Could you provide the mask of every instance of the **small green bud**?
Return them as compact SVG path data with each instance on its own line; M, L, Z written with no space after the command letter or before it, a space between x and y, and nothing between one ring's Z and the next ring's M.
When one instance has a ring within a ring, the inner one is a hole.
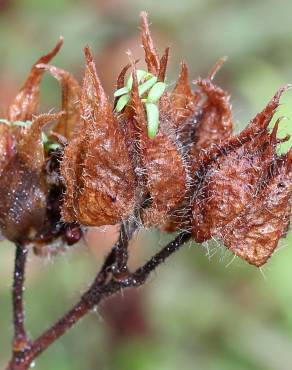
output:
M44 148L45 151L48 152L52 150L56 150L56 149L60 148L60 145L57 143L52 142L44 132L42 132L42 140Z
M157 105L152 103L147 103L145 104L146 108L147 120L147 125L148 137L151 139L155 138L156 135L158 131L159 123L159 110Z
M26 128L30 127L32 125L32 121L13 121L15 122L11 122L11 126L16 126Z
M158 82L154 85L153 85L148 94L147 101L149 103L157 103L163 94L166 88L166 84L162 82Z
M122 95L117 102L115 109L117 112L121 112L125 106L126 106L130 99L130 95L128 94L124 95Z
M0 119L0 123L7 124L5 125L11 126L11 122L6 119Z
M157 82L157 78L155 75L148 80L142 84L138 87L139 96L143 96L145 92L146 92L150 89L151 89L153 85Z
M114 96L114 97L118 97L122 95L127 94L130 92L128 88L126 87L122 87L124 88L121 88L115 91Z
M142 79L148 75L148 72L147 72L143 70L138 70L140 69L136 70L137 81L138 83L139 85L139 83ZM133 80L132 74L131 74L128 79L126 85L126 86L130 92L131 88L132 90Z
M3 123L9 126L15 126L27 128L31 126L32 125L32 121L10 121L6 119L0 119L0 123Z

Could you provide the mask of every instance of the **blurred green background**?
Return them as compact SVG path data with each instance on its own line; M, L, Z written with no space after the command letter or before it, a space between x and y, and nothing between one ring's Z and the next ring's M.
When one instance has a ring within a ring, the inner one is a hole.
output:
M292 298L291 285L292 237L291 232L287 239L282 240L279 249L263 269L259 270L235 259L217 244L205 246L188 245L155 273L147 285L136 292L125 292L121 297L116 297L91 314L40 357L34 365L36 369L81 370L175 370L179 369L226 370L292 370ZM204 76L219 57L227 55L229 59L218 75L217 81L232 94L234 118L237 129L243 127L265 104L279 86L292 80L292 2L265 0L182 0L175 2L164 0L82 0L0 0L0 113L4 111L9 101L15 94L36 59L52 47L59 35L65 36L65 45L53 64L73 72L78 78L82 77L84 61L82 49L88 42L94 50L99 73L108 94L112 94L115 79L120 69L127 61L126 51L130 48L135 56L142 56L139 37L139 10L148 10L152 25L152 32L160 52L166 44L172 47L168 83L173 84L178 73L180 59L189 62L192 77ZM105 253L104 243L110 243L108 232L93 233L90 239L63 255L48 259L30 256L26 295L27 320L30 334L34 337L38 335L72 305L90 283ZM3 241L0 252L0 367L4 367L10 355L10 344L12 335L10 289L13 264L13 246ZM133 246L133 265L143 260L166 241L166 236L156 232L143 232ZM43 84L42 110L58 108L60 94L57 83L47 76ZM292 95L289 91L283 98L278 115L290 117L281 127L281 134L291 131Z

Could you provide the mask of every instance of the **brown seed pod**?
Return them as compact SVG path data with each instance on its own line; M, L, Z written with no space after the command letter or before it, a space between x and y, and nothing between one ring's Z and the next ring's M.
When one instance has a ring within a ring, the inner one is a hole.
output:
M171 210L175 208L180 204L186 193L188 184L187 177L188 176L187 169L183 156L178 147L175 141L174 134L167 113L160 109L160 127L158 133L153 139L148 137L147 132L147 123L144 108L138 93L138 85L134 67L132 97L131 104L135 112L134 119L139 134L138 138L141 160L146 179L144 193L146 197L141 216L144 226L156 226L161 224Z
M77 221L85 225L91 225L98 226L118 223L133 213L135 202L135 192L133 168L129 157L123 132L113 112L112 107L107 98L98 78L92 56L87 47L85 51L87 65L82 89L81 106L81 112L83 121L76 135L65 150L61 168L62 173L66 186L66 191L62 213L65 221Z
M147 125L144 106L139 96L134 62L132 62L133 76L133 84L131 96L131 100L122 113L114 113L110 104L107 100L96 73L92 58L86 48L87 66L82 91L81 105L83 122L79 131L66 148L62 164L62 172L66 187L66 191L62 213L65 221L77 221L87 225L97 226L117 223L133 214L135 206L141 209L140 214L142 222L145 226L157 225L172 209L177 207L185 195L188 184L187 179L187 168L184 162L184 158L176 141L168 109L163 108L163 102L160 106L160 126L157 136L151 140L147 134ZM169 51L168 47L160 61L151 37L145 12L141 16L142 22L142 40L145 53L145 58L149 72L153 73L161 82L165 77ZM125 83L125 75L130 66L126 65L118 76L117 87L122 88Z
M193 238L198 242L202 242L216 236L224 239L225 228L241 215L247 207L255 210L263 187L267 180L272 163L277 160L276 147L278 141L276 135L279 121L271 134L268 130L268 126L279 103L280 96L288 88L285 87L279 90L264 110L253 119L244 131L237 136L231 138L219 147L211 149L202 160L200 169L196 175L196 188L194 193L192 206L193 220L192 228ZM263 259L254 260L254 264L259 265ZM248 262L253 263L253 259L249 256ZM236 255L240 255L237 249Z
M236 255L253 265L259 267L266 263L268 259L272 254L277 246L280 238L284 236L288 229L290 221L292 189L292 151L290 150L288 154L277 159L271 170L272 175L265 187L256 198L254 202L250 204L232 221L222 230L221 237L225 246L231 250Z
M170 113L175 111L170 109L172 103L168 93L164 93L159 102L159 118L160 124L158 132L154 138L150 139L147 134L147 125L144 107L138 93L138 86L135 74L135 68L134 68L133 78L134 82L133 85L131 105L134 111L134 122L132 126L136 132L136 140L140 159L140 163L144 177L144 187L142 192L144 195L144 201L142 204L141 219L144 226L157 226L163 223L169 216L181 203L186 195L189 184L188 166L180 143L176 140L175 123ZM149 72L157 76L159 81L165 81L167 65L169 54L169 48L166 48L164 53L160 60L150 33L146 13L141 13L142 27L142 41L145 53L145 59Z
M123 109L117 108L120 97L112 105L108 100L99 80L90 50L85 47L86 67L82 88L68 72L47 64L60 48L62 39L48 55L43 57L34 65L26 82L9 110L8 120L0 124L0 229L7 238L18 243L52 244L54 249L58 241L74 244L82 235L79 224L94 226L114 224L139 215L142 224L147 227L155 226L171 232L180 229L192 230L193 237L198 243L217 237L236 255L257 266L263 265L272 254L280 239L288 230L291 210L292 176L292 150L280 157L277 153L277 144L289 138L277 139L279 119L270 133L268 126L287 86L280 89L262 112L257 115L239 135L232 136L233 125L229 95L212 82L224 59L217 61L207 78L196 80L197 90L192 92L187 64L183 62L177 84L171 93L164 92L169 49L165 49L163 56L159 57L150 34L146 13L141 15L142 40L148 72L138 83L135 60L123 68L117 80L117 88L125 92L126 104ZM39 84L45 70L60 82L62 93L62 114L35 116L39 101ZM43 128L52 120L57 121L54 133L49 129L49 139L57 140L60 145L57 149L46 151L41 136ZM158 81L156 94L147 90L141 93L141 87L149 79ZM133 85L125 84L125 77L131 67ZM32 124L19 125L8 121L33 120ZM151 104L154 109L152 118L148 110Z
M39 103L39 94L40 84L44 71L37 67L39 63L48 63L59 51L63 43L63 38L60 38L53 50L40 58L33 66L24 84L8 108L7 116L7 120L11 122L20 121L31 121L34 114L37 114ZM6 124L0 123L0 175L5 163L15 152L15 146L23 131L18 127L8 127Z
M177 140L180 144L183 150L188 165L191 169L191 173L195 176L197 166L200 162L200 155L213 146L217 146L231 135L233 128L231 113L231 107L229 103L229 96L220 88L213 83L213 79L216 73L223 63L224 59L220 59L214 66L206 79L200 79L196 82L199 87L199 91L193 92L190 85L188 68L183 62L180 76L175 88L170 96L171 102L168 108L172 113L172 118L176 131ZM179 229L183 230L191 228L191 201L195 187L190 186L188 192L179 208L174 211L167 221L161 228L165 231L172 232ZM194 179L191 174L191 183Z
M4 236L11 241L25 243L35 238L45 223L46 213L46 186L42 171L45 161L43 144L41 138L41 131L44 126L53 120L58 118L58 115L42 115L33 120L31 127L21 130L21 140L16 143L15 152L6 164L0 179L0 227Z
M0 231L8 239L14 242L24 244L32 244L36 247L56 241L72 244L72 238L67 236L66 231L70 226L60 221L60 208L63 185L60 181L59 166L61 149L50 149L46 140L43 136L43 130L54 120L65 125L72 116L71 106L72 94L72 79L67 83L63 84L63 103L64 113L35 116L37 112L39 103L39 91L41 79L45 70L50 67L46 65L58 52L64 40L60 39L54 49L35 63L24 85L9 108L7 119L0 123L0 152L1 156L0 165ZM52 71L58 74L60 70L56 69ZM65 80L68 75L64 72ZM61 117L66 116L67 121Z

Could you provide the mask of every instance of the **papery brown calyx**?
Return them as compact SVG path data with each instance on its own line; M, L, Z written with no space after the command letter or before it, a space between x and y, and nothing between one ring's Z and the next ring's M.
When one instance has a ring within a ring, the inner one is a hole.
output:
M85 52L87 64L81 94L81 114L82 120L79 131L66 148L61 168L66 187L65 199L62 213L65 221L77 221L85 225L97 226L115 224L126 218L134 211L135 199L134 173L127 149L124 134L100 83L90 51L86 47Z
M59 51L63 41L62 37L52 51L38 60L32 68L27 79L8 109L7 117L0 124L1 137L0 142L0 152L1 156L0 167L0 228L3 235L8 239L16 243L25 244L42 245L50 243L58 239L62 243L66 242L66 230L71 225L65 225L60 218L60 209L63 186L60 180L59 165L62 149L55 150L45 149L43 133L45 130L50 137L52 123L57 121L57 131L61 123L64 125L72 115L71 102L73 98L69 93L73 81L63 85L63 106L64 112L57 114L45 114L37 116L40 98L39 94L41 80L46 69L50 68L47 64ZM53 71L58 74L59 69ZM66 77L70 74L65 73Z
M62 164L62 172L66 186L65 200L63 210L63 218L67 221L75 220L86 225L98 226L117 223L133 215L136 209L144 226L156 226L167 216L168 212L177 207L182 200L186 192L187 182L187 168L184 162L184 158L176 142L171 119L168 110L163 108L163 102L160 107L160 126L155 139L150 139L147 134L147 125L145 108L138 93L138 87L135 71L135 62L132 63L133 85L130 102L122 113L113 112L113 108L108 101L98 78L93 61L88 49L86 49L87 65L82 89L81 106L82 125L80 131L65 150L65 154ZM169 48L166 49L164 54L160 60L152 40L145 13L141 13L142 29L142 41L145 52L145 59L149 72L156 76L161 82L165 77ZM125 83L125 76L130 64L123 69L118 78L117 87L121 88Z
M266 263L276 248L280 238L286 236L290 224L291 208L292 184L292 151L290 150L287 154L276 158L272 164L270 170L271 172L264 187L258 195L254 203L250 203L241 213L224 228L221 237L225 246L231 250L236 255L250 263L259 267Z
M211 147L217 146L231 135L233 129L233 125L231 107L228 94L223 90L214 84L213 80L216 73L224 61L224 59L220 59L212 69L207 78L203 79L199 79L195 82L198 88L195 92L191 89L189 73L187 65L183 62L181 66L181 72L177 83L170 96L169 112L171 112L172 122L176 135L176 141L180 144L189 172L189 181L190 185L188 191L181 204L169 217L165 224L161 225L162 230L170 232L177 230L191 229L191 206L194 190L194 179L197 168L199 166L201 154Z
M269 218L265 216L264 206L269 188L273 183L287 162L287 176L286 197L290 199L291 195L288 190L290 168L289 161L290 155L282 158L277 155L276 149L278 141L276 137L279 121L276 124L272 132L269 132L268 126L278 106L281 95L288 87L280 89L262 112L256 116L240 134L227 140L220 147L211 149L201 157L200 167L196 174L196 185L193 198L192 211L193 218L192 223L192 231L194 239L198 242L202 242L214 237L220 238L232 251L252 264L259 266L264 264L276 246L282 233L280 223L278 227L278 239L273 241L273 248L268 245L260 245L260 240L265 237L265 228L269 228L277 217L276 213ZM252 230L255 214L260 225L261 216L264 220L257 230L258 246L255 234L253 243L248 243L249 222ZM239 226L245 224L245 228ZM245 248L243 245L246 239Z
M188 176L187 167L181 150L175 139L175 134L172 128L169 114L160 105L160 125L158 133L152 140L147 136L147 122L144 108L138 93L138 85L135 76L135 70L134 68L133 79L132 105L134 112L134 125L137 129L139 133L137 140L138 144L139 155L141 158L141 164L145 178L143 193L145 197L141 212L141 218L144 226L157 226L167 218L169 212L178 206L184 197L186 193L188 185Z
M45 125L58 118L58 115L42 115L34 119L30 128L22 129L18 136L19 141L15 143L14 152L7 161L0 178L0 225L3 235L9 240L20 243L27 243L36 238L40 231L44 227L46 220L46 201L47 189L43 172L45 161L45 157L41 134L42 129Z

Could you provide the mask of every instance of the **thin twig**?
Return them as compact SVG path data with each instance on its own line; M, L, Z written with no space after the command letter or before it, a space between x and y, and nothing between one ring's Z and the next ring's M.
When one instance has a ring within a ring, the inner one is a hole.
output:
M25 269L28 250L27 248L21 245L16 246L15 258L14 275L12 292L13 306L13 318L14 328L13 351L16 353L21 352L28 347L29 343L25 329L25 317L23 303L24 282L25 276Z
M151 272L152 272L170 256L174 253L188 241L190 240L191 236L191 232L182 232L171 242L168 244L160 251L156 254L147 262L141 267L136 270L131 276L131 286L138 286L144 284Z
M28 250L24 245L17 244L15 252L15 259L13 281L12 294L13 316L14 331L13 344L12 359L8 368L8 369L15 370L22 369L22 363L23 359L29 350L30 348L30 342L27 336L25 328L25 317L23 303L24 282L25 278L25 270Z
M115 258L115 262L112 266L111 271L117 278L122 279L128 274L128 270L127 266L128 262L129 254L128 250L129 242L132 238L133 234L138 226L133 219L132 221L129 220L121 223L119 240L114 249Z

